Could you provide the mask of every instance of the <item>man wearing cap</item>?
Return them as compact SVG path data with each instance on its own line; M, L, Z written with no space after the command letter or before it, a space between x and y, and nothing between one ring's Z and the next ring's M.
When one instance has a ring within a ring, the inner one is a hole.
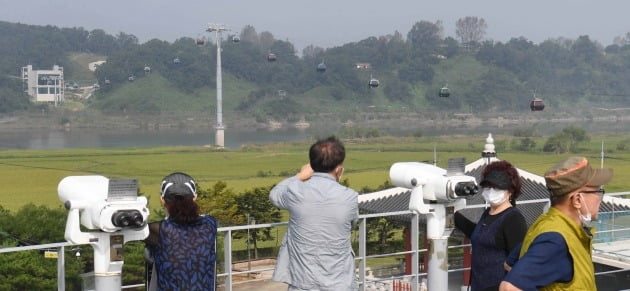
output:
M345 148L339 140L333 137L318 141L310 147L309 153L310 163L303 166L298 174L282 181L270 191L270 200L277 207L288 210L290 215L287 231L284 237L278 256L272 280L288 283L290 291L307 290L332 291L349 291L357 289L355 278L355 264L351 244L351 233L353 225L358 216L358 193L339 183L344 168Z
M508 258L505 266L509 271L500 286L501 291L518 290L596 290L594 274L594 268L591 257L592 247L592 235L593 229L588 226L590 222L597 219L600 205L603 197L603 191L601 187L612 179L612 169L593 169L585 157L571 157L552 167L545 174L545 180L550 193L551 206L548 212L540 216L529 229L519 251L518 247L510 255L519 258L514 261Z

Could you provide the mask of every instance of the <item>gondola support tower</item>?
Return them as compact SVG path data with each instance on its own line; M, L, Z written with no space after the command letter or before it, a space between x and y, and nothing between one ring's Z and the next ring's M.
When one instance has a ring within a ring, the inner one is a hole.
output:
M224 132L225 128L223 124L222 117L222 81L221 58L221 36L222 32L227 30L226 26L222 24L209 23L206 31L211 32L215 32L217 52L216 75L216 87L217 109L217 120L216 124L215 145L220 148L224 148Z

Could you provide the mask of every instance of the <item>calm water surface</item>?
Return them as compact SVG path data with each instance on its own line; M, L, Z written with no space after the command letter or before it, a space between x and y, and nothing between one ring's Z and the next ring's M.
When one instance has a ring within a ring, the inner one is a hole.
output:
M110 130L94 129L48 130L36 129L13 131L0 131L0 149L50 149L83 148L147 147L158 146L201 146L214 144L214 129L210 128L195 129L137 130ZM589 135L598 132L609 132L623 134L630 133L630 124L622 123L589 123L569 124L565 123L549 124L529 124L507 127L494 127L484 126L451 128L447 127L417 128L410 126L405 129L397 128L379 128L381 133L393 136L411 136L419 133L423 136L434 136L452 134L479 135L482 140L489 133L511 135L516 128L535 128L538 133L544 135L552 135L569 125L574 125L585 129ZM290 141L304 141L341 132L341 125L316 128L299 129L293 128L281 128L276 130L258 129L225 129L225 143L227 148L237 148L246 144L261 144Z

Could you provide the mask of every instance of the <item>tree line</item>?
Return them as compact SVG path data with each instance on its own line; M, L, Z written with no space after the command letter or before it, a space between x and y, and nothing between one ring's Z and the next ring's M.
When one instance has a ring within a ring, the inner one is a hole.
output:
M488 25L483 18L469 16L459 19L456 24L455 38L446 36L441 22L417 21L405 35L397 31L383 36L376 36L330 48L306 46L299 55L291 42L277 39L268 30L258 33L253 26L246 26L238 34L240 40L237 44L230 35L222 40L222 66L225 74L251 86L246 91L230 97L237 101L227 105L227 110L285 118L301 114L357 110L357 106L377 106L409 111L451 110L477 112L496 112L500 111L523 112L529 110L528 103L534 93L546 100L548 106L570 110L569 106L627 106L630 86L625 80L630 78L630 33L615 39L614 43L605 47L585 35L574 39L560 38L547 40L537 44L522 37L515 37L506 42L485 39L485 31ZM9 76L14 76L25 63L47 68L56 63L70 69L68 56L74 52L97 53L107 57L107 62L94 73L101 89L89 105L100 110L110 111L169 112L177 101L175 95L169 103L149 99L129 107L133 101L123 98L115 100L111 99L122 87L137 86L128 80L133 76L135 80L157 76L163 77L168 88L176 88L177 94L197 96L202 90L215 87L216 48L212 39L204 39L205 46L199 47L195 39L183 37L171 43L155 39L140 44L135 36L123 33L113 36L101 30L86 31L82 28L59 28L52 26L33 26L0 22L0 52L7 57L0 60L0 95L0 113L25 109L24 96L18 82L10 82ZM451 91L451 98L439 98L436 92L446 85ZM366 86L370 78L378 78L382 83L376 90ZM208 110L207 106L188 106L185 110ZM275 62L266 61L269 52L278 57ZM327 69L323 73L316 70L319 63L324 63ZM369 64L367 68L357 69L357 63ZM147 88L145 94L156 94ZM150 74L145 73L145 67L150 67Z

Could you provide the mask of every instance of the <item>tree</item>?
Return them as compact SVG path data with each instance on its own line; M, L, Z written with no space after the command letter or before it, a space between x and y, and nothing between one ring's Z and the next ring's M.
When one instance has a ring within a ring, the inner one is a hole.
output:
M548 139L543 147L543 151L548 152L552 152L560 154L572 152L576 150L579 143L589 141L590 139L586 134L585 130L574 126L570 126L565 128L559 133L552 136Z
M67 215L65 210L60 207L52 209L46 206L37 206L28 203L13 214L0 206L0 244L4 247L12 247L20 245L27 245L65 241L64 237L65 223ZM46 259L40 251L22 251L0 255L0 290L55 290L57 285L57 260ZM77 290L80 285L79 273L84 269L84 259L87 255L75 260L65 260L66 288L69 290Z
M582 60L587 63L592 64L598 64L599 60L603 57L601 46L597 43L590 40L588 36L580 36L575 42L571 48L572 52L576 58Z
M134 46L138 45L139 42L137 37L131 34L127 34L123 32L119 32L119 33L116 37L116 41L119 49L128 49Z
M317 46L315 46L311 44L311 45L306 46L302 51L302 56L305 58L317 58L321 56L325 50L321 47Z
M444 48L442 54L448 58L454 57L455 56L459 54L460 50L459 44L456 39L455 39L451 37L446 37L443 42L444 44Z
M615 37L612 43L621 47L628 45L630 45L630 32L628 32L624 35Z
M257 187L239 194L236 198L238 213L244 221L247 217L255 219L256 223L267 223L280 222L281 218L280 210L272 204L269 198L269 193L271 186L267 187ZM253 244L254 248L254 257L257 258L257 242L259 239L265 241L273 239L270 228L266 228L262 229L258 229L250 230L251 235L250 240Z
M394 236L396 229L400 226L395 223L388 217L379 217L370 220L367 224L367 234L371 239L372 237L376 238L376 246L379 252L381 253L385 252L389 245L391 240Z
M103 29L95 29L90 32L87 38L87 42L86 47L90 52L98 53L102 53L108 55L115 52L117 49L117 41L115 37L106 33Z
M0 113L8 113L12 112L25 110L30 107L30 99L28 95L23 92L21 83L19 80L11 79L5 76L0 76Z
M512 140L511 147L513 150L526 151L532 151L536 146L536 144L534 140L529 137L525 137L525 138L516 139Z
M421 21L414 24L407 36L408 41L411 43L413 55L417 57L426 57L436 53L439 49L442 30L442 23L439 21L433 23L426 21Z
M246 25L241 31L240 36L241 41L256 44L260 43L259 42L259 40L258 35L254 27L250 25Z
M562 133L558 133L558 134L551 136L545 143L543 147L543 152L552 152L558 154L566 153L570 151L570 140L567 135Z
M391 101L398 101L404 104L409 103L413 97L411 91L409 84L398 79L393 79L387 83L384 89L384 92L387 98Z
M581 128L579 128L575 126L570 126L563 129L562 132L567 134L575 144L582 142L588 142L591 138L587 135L585 130Z
M394 34L389 37L387 44L387 55L389 62L393 64L397 64L404 63L408 58L409 49L408 45L405 41L403 35L399 32L395 30Z
M466 45L477 44L481 42L485 36L487 27L486 21L482 18L472 16L467 16L456 21L456 36L460 39L461 43Z
M264 50L267 50L271 48L275 41L275 39L272 33L268 31L264 31L259 34L260 47Z
M227 184L223 181L217 181L214 185L206 189L200 189L198 193L198 200L197 200L201 213L209 214L214 217L223 225L234 225L243 224L245 221L238 216L238 205L235 196L236 196L232 189L227 188Z

